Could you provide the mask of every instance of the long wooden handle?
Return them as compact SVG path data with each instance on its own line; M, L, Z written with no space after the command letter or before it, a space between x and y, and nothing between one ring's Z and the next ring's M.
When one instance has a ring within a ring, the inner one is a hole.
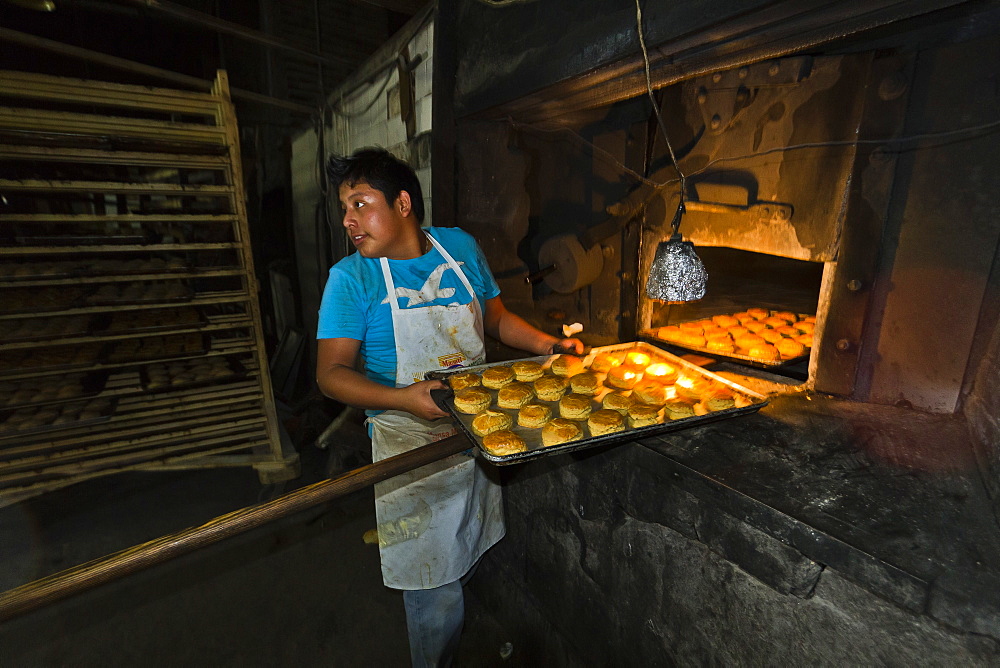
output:
M312 484L264 503L244 508L213 519L200 526L186 529L118 552L26 584L0 594L0 621L5 621L49 604L256 528L270 522L348 494L376 483L466 450L470 447L470 441L462 433L356 469L335 478Z

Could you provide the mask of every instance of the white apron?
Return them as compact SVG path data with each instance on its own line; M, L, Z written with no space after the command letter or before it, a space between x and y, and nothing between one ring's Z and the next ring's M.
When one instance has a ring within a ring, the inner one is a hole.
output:
M387 587L409 590L433 588L460 579L484 553L505 534L499 485L488 479L483 467L468 451L376 484L375 495L383 580ZM452 268L472 296L470 304L447 306L433 305L410 309L400 309L387 259L379 258L390 303L397 358L396 387L403 387L423 379L424 372L463 363L470 365L485 362L483 319L478 301L467 277L449 253L429 233L427 237ZM374 462L456 434L458 430L448 418L429 422L403 411L386 411L370 418Z

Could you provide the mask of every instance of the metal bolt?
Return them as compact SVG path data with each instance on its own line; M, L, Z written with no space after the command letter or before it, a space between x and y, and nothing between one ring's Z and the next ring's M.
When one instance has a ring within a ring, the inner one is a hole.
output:
M714 114L710 122L710 127L715 130L721 127L722 122L721 118L718 114Z
M747 67L741 67L738 71L738 77L741 79L745 79L748 75L749 71Z
M848 281L846 286L849 291L854 292L860 291L864 284L859 280L855 279L851 279L853 280Z
M773 64L769 67L768 72L769 76L775 76L779 73L780 69L779 65L777 64Z
M741 86L738 90L736 96L737 101L741 103L745 102L749 96L749 92L745 87Z
M713 83L718 83L720 82L722 78L722 74L717 72L712 75L712 79Z
M849 340L845 339L841 339L836 342L835 346L837 350L841 352L845 352L851 349L851 344Z
M619 273L620 277L623 281L628 281L632 279L631 273L626 271L623 271Z
M697 93L697 101L701 104L705 104L707 100L707 92L705 88L701 87Z

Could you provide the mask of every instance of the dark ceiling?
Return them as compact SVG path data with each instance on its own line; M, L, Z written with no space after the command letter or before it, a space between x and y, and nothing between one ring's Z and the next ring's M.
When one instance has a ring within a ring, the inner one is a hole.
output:
M322 98L426 5L428 0L0 0L0 68L131 83L184 87L189 76L210 82L218 69L226 69L237 105L257 107L240 116L283 119L290 125L307 119L306 108L319 108ZM253 94L270 98L276 102L253 101ZM54 4L53 11L31 9ZM147 66L146 72L130 64ZM149 67L165 71L151 73Z

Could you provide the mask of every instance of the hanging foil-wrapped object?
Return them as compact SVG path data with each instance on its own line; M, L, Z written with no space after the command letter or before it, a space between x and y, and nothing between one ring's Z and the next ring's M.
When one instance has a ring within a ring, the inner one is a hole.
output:
M646 293L649 298L669 302L688 302L700 299L706 294L708 274L701 260L696 254L692 242L682 241L681 235L675 234L668 240L659 243L650 270L646 285Z

